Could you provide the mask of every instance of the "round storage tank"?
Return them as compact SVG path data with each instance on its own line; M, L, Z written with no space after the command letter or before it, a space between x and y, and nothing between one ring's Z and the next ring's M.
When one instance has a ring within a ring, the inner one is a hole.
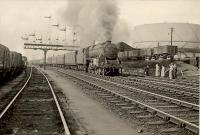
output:
M200 25L196 24L184 23L156 23L152 24L148 24L140 25L136 26L132 32L132 40L134 43L133 45L138 47L141 48L154 47L166 45L170 45L171 37L171 28L173 28L173 34L172 32L173 38L173 44L174 46L178 46L180 48L184 47L185 48L199 48L200 44Z

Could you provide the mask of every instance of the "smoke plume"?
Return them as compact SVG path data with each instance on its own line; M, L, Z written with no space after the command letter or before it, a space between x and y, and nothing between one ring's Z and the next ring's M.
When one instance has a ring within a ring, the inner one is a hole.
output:
M119 10L117 6L116 0L68 0L68 3L66 8L61 17L61 19L65 21L67 24L76 29L77 32L82 43L87 45L96 40L99 41L103 41L107 40L118 39L119 35L115 33L124 32L124 27L121 29L117 30L116 26L120 27L119 24L124 24L118 22L119 20ZM113 35L117 36L117 37L113 37Z

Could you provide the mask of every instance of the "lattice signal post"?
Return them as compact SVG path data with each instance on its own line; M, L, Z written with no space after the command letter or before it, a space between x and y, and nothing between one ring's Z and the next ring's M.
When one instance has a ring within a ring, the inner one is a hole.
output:
M58 51L59 50L64 50L73 51L77 49L79 47L77 46L63 45L49 44L45 44L39 43L41 44L37 43L24 43L24 49L40 50L44 51L44 69L46 69L46 59L47 51L50 50Z

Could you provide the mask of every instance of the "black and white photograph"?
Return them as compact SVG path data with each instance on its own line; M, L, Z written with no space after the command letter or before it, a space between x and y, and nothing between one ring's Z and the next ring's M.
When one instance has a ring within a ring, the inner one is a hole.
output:
M200 0L0 0L0 135L199 135L199 107L200 72L199 68L200 46Z

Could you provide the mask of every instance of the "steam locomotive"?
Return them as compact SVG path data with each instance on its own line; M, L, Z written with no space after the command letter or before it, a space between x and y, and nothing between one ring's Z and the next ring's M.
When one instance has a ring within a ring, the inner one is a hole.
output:
M70 52L65 54L56 56L48 57L47 60L47 64L53 66L58 66L72 69L79 70L83 70L87 72L104 75L108 76L112 76L119 75L120 63L119 59L118 58L118 50L115 44L111 43L111 41L105 41L107 42L99 43L91 46L85 47L87 48L82 48L77 51ZM39 63L41 62L36 62Z
M2 81L7 79L8 78L18 74L22 71L27 64L27 58L21 54L13 51L11 51L5 46L0 44L0 80Z

